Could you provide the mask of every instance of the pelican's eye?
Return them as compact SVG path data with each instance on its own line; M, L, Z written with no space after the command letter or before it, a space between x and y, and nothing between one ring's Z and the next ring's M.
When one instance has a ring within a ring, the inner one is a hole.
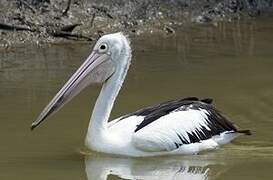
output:
M104 43L100 45L98 51L101 53L105 53L108 49L108 48L107 44Z

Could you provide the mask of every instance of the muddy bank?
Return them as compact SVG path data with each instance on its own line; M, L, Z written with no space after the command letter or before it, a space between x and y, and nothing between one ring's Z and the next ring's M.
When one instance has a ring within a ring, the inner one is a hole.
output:
M1 0L0 5L0 47L3 48L27 43L34 44L54 43L72 41L79 41L84 42L93 40L103 33L118 31L125 31L126 33L138 35L145 33L175 34L177 28L189 25L193 23L210 24L217 24L218 21L231 21L243 18L251 19L264 14L269 13L272 9L272 0L246 0L242 1L236 0L150 0L120 0L116 1L98 0L91 1L85 0Z

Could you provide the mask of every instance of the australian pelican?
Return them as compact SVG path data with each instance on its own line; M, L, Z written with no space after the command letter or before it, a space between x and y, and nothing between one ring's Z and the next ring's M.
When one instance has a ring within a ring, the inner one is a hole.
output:
M165 102L155 106L148 107L109 122L108 121L115 100L121 88L129 67L131 59L131 49L129 39L121 33L115 33L102 36L95 45L92 52L87 59L72 76L44 109L35 121L31 124L31 129L35 128L49 116L58 110L81 91L93 82L103 84L101 91L95 105L90 121L86 137L86 146L90 149L101 152L112 154L137 157L182 154L195 154L203 150L213 149L220 145L225 144L229 142L240 134L250 134L250 130L239 130L228 120L217 111L211 104L212 99L204 99L200 100L194 97Z

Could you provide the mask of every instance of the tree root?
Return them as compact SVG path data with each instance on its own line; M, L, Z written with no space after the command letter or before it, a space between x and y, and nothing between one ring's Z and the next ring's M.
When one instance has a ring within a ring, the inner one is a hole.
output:
M34 31L36 30L32 29L25 27L20 26L12 25L1 23L0 24L0 29L12 31L25 31L36 32Z
M80 40L80 39L89 41L93 41L93 39L89 37L85 36L81 34L78 34L70 32L58 30L53 31L48 33L55 37L60 37L69 39L73 39Z
M73 24L71 25L67 25L57 29L56 28L48 27L46 30L46 32L50 35L54 37L59 37L76 40L83 40L92 41L94 40L90 37L82 35L83 34L72 33L75 27L79 26L81 24ZM25 31L41 33L42 31L38 29L33 29L25 27L15 25L3 24L5 23L0 23L0 29L10 31Z

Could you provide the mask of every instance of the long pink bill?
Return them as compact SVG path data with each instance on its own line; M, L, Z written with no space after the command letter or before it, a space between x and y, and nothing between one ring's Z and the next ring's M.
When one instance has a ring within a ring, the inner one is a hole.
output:
M38 117L31 125L31 130L32 130L45 120L45 119L59 110L62 106L68 102L81 91L86 87L93 81L97 78L92 76L97 74L98 70L96 70L101 64L105 64L105 62L109 62L110 58L109 55L105 54L100 54L95 51L94 50L86 60L65 84L50 102L43 110Z

